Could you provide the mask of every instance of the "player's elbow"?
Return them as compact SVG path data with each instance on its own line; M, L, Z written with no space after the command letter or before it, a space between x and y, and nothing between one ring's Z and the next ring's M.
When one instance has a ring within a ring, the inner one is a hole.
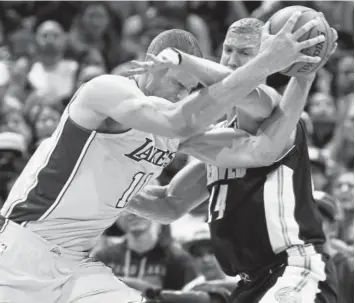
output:
M171 208L171 209L164 214L164 216L159 216L159 218L157 218L154 220L163 225L168 225L174 222L179 219L182 215L179 214L176 210Z
M200 127L195 124L194 121L193 117L190 116L192 115L185 115L182 108L178 105L174 108L174 109L170 111L169 116L173 130L174 134L177 138L188 138L194 135L195 135L201 131Z
M276 162L280 153L279 151L276 151L274 147L269 145L262 145L255 147L255 148L252 154L253 156L253 163L254 161L256 167L269 166Z

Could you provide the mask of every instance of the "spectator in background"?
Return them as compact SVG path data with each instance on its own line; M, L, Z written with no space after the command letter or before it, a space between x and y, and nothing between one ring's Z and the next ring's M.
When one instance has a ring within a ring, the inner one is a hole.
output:
M80 86L94 78L99 76L105 74L105 70L104 67L96 65L89 65L84 67L79 71L79 72L77 76L75 88L76 88L76 91Z
M151 287L156 288L179 290L187 283L197 277L197 272L195 269L191 256L172 240L159 223L138 216L124 211L116 223L126 233L122 242L102 249L95 253L95 258L112 268L113 272L124 281L127 278L136 278L147 282Z
M332 182L330 186L330 193L340 201L341 205L344 210L344 217L341 226L340 237L349 245L354 246L354 176L353 172L345 172L336 177Z
M333 95L337 98L341 98L349 94L354 92L354 59L353 55L349 55L340 57L338 63L337 63L332 85L333 89Z
M22 108L22 104L17 99L9 97L8 92L8 91L10 84L11 79L10 72L8 67L5 63L1 62L0 63L0 111L4 112L12 110L21 110Z
M229 277L225 275L218 262L214 254L212 245L211 240L210 231L208 227L207 223L201 223L195 227L195 230L190 230L188 237L184 244L184 248L192 255L199 271L201 274L199 277L187 284L183 289L186 290L190 290L197 286L197 285L202 284L207 281L222 280L230 281L235 282L235 287L238 281L236 277Z
M323 191L328 184L327 167L327 160L319 148L313 147L309 147L309 155L311 167L311 174L314 190Z
M352 93L343 98L340 106L337 107L339 108L338 115L338 119L332 142L328 145L326 152L331 159L337 163L336 172L338 173L345 170L354 170L354 94Z
M70 97L74 89L75 81L75 77L78 67L78 63L72 60L64 59L64 53L66 45L66 34L60 24L55 21L46 21L39 25L36 34L36 38L38 49L38 59L33 65L28 76L29 81L35 92L45 97L41 99L44 104L49 105L61 104L63 100Z
M133 58L122 48L120 43L122 32L122 21L118 16L112 14L107 3L99 1L91 1L89 2L83 2L83 6L80 13L73 22L69 35L68 56L71 56L77 60L82 56L82 54L90 50L95 49L101 53L104 59L107 70L110 71L119 64Z
M27 153L27 144L24 136L18 133L10 132L0 132L0 195L0 208L3 202L5 201L14 181L18 176L21 172L25 164L26 157Z
M1 113L0 118L0 133L3 132L11 132L19 134L23 136L25 140L27 145L29 145L32 140L32 132L30 127L27 123L23 115L22 111L16 110L8 110L10 111L5 111Z
M9 47L12 60L16 60L22 57L30 58L30 59L34 58L36 54L36 49L35 40L32 30L20 25L18 26L18 27L9 33L8 38Z
M208 32L211 38L211 42L210 42L213 53L216 57L220 57L222 52L222 48L223 46L221 42L223 41L230 24L237 20L248 17L249 15L247 8L243 1L185 1L188 8L189 13L201 17L208 26Z
M36 116L34 120L34 137L35 135L34 150L35 150L43 140L50 137L58 125L60 121L62 109L61 108L57 108L53 106L48 106L46 105L41 107Z
M213 55L212 51L211 38L207 24L202 18L188 11L188 1L152 1L149 6L146 2L146 9L140 11L140 14L133 15L126 20L123 27L124 43L135 53L138 60L144 59L147 47L154 37L164 30L176 28L187 30L193 34L197 39L205 57L210 57Z
M10 97L18 103L21 110L24 106L25 101L31 92L31 88L27 78L31 67L31 63L29 58L25 57L21 57L14 62L11 66L11 75L8 89L6 93L8 97Z
M314 197L323 219L323 228L327 238L326 243L326 248L335 265L336 276L338 287L338 303L354 303L354 266L353 251L350 251L345 243L337 238L340 224L343 215L338 201L332 196L320 191L314 191Z
M333 97L329 95L324 93L316 93L310 96L307 106L307 110L311 119L313 123L313 132L312 141L311 145L313 145L319 148L323 148L330 142L333 137L335 128L336 121L336 108Z

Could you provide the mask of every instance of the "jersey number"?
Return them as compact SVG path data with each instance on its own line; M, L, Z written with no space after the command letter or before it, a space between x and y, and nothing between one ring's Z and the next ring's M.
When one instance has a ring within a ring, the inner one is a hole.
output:
M209 206L209 215L208 222L210 222L213 220L218 220L223 218L226 208L226 202L228 191L228 185L224 184L219 186L217 197L215 197L216 195L216 186L213 187L210 197ZM212 202L215 201L215 203Z
M133 176L131 184L129 186L118 201L116 208L123 208L131 198L132 198L148 183L153 175L154 174L147 174L143 172L138 172Z

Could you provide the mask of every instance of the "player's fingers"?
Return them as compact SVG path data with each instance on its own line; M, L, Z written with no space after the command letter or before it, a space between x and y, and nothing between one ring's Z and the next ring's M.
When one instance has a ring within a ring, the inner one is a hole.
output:
M153 56L148 59L152 60L149 62L153 62L153 66L155 64L166 64L164 63L168 62L168 57L167 59L163 52L162 52L157 56Z
M335 52L338 46L338 43L334 43L333 47L330 53L328 53L330 54L326 56L326 60L328 60Z
M337 31L333 28L331 28L332 36L332 42L334 42L338 40L338 35Z
M321 69L328 61L333 54L336 50L338 45L337 43L334 43L331 52L328 53L323 59L321 65L317 67L317 70Z
M159 62L159 61L158 57L152 54L148 53L147 56L148 59L154 62Z
M303 35L307 33L314 27L320 24L321 21L320 18L316 18L312 20L307 22L307 23L302 26L297 30L293 34L294 39L297 40L303 36Z
M123 71L119 73L120 75L128 77L129 76L137 75L142 74L148 71L147 70L146 68L137 68L135 69L131 69L124 71Z
M280 31L280 32L285 33L292 33L292 31L295 25L302 14L300 11L298 11L292 14L292 15L287 21L283 27Z
M305 49L316 45L320 43L325 41L325 36L323 35L319 35L319 36L303 41L298 43L298 46L299 50Z
M321 57L317 56L311 57L313 56L301 55L297 58L297 60L295 61L299 62L314 63L316 64L320 62L321 61Z
M129 63L131 63L131 65L138 67L147 67L152 65L152 62L146 61L148 62L143 62L135 60L133 60Z

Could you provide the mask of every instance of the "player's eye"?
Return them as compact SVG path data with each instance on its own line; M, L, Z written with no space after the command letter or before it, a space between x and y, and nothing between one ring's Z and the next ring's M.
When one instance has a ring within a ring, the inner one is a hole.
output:
M181 83L178 81L174 81L174 84L180 88L178 89L185 89L185 86Z
M232 48L228 47L227 48L225 45L224 50L226 53L231 53L232 52Z
M247 50L241 50L240 52L241 54L246 56L250 55L250 52Z

